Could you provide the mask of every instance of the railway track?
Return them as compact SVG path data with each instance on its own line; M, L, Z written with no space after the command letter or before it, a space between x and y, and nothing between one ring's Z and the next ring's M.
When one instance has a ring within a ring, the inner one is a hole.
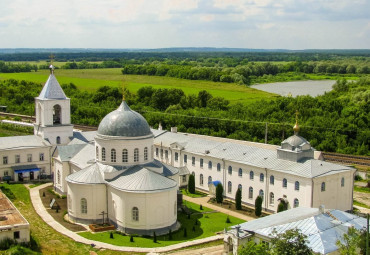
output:
M17 117L21 118L22 121L30 121L34 122L35 120L35 116L24 115L11 113L0 112L0 116L5 117L7 117L12 118ZM74 124L74 128L79 130L86 131L96 131L97 129L97 127L91 126L82 125Z
M329 161L347 164L355 165L370 166L370 157L366 156L350 155L337 153L327 152L323 152L323 157L325 161ZM24 115L11 113L0 112L0 116L7 117L18 117L25 121L35 121L35 116ZM74 127L77 129L84 131L96 131L97 127L92 126L88 126L75 124Z

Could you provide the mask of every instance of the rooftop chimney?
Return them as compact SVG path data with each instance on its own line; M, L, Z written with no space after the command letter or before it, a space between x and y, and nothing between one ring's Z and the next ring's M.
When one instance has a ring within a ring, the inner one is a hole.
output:
M171 132L173 133L177 133L177 127L171 127Z

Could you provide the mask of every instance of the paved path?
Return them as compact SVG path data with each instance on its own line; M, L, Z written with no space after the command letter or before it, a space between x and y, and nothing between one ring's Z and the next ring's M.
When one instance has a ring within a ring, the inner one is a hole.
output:
M166 253L164 254L179 255L218 255L222 255L223 253L224 245L219 245L210 247L203 248L190 250L186 250L176 251L170 253Z
M30 189L30 195L33 206L39 215L45 222L56 230L56 231L73 239L74 241L90 245L91 244L95 244L95 248L101 248L120 251L131 252L154 253L161 253L188 247L217 240L223 239L223 235L217 235L202 239L199 239L168 246L164 247L154 248L148 248L128 247L118 246L96 241L90 240L78 235L78 234L67 229L59 223L55 221L51 215L47 211L43 205L39 194L39 190L51 185L53 183L47 183ZM186 254L191 254L190 252Z
M183 194L183 199L191 202L197 204L204 206L209 208L226 214L232 216L242 219L246 221L250 221L255 219L255 218L230 210L211 204L208 203L208 200L211 198L208 196L196 198L194 198L184 195Z

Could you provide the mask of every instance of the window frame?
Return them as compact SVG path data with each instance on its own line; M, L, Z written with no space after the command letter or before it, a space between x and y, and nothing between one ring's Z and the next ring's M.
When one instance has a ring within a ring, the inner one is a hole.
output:
M122 152L122 163L127 163L128 161L128 150L127 149L123 149Z
M134 150L134 162L138 162L139 160L139 150L140 149L136 148Z

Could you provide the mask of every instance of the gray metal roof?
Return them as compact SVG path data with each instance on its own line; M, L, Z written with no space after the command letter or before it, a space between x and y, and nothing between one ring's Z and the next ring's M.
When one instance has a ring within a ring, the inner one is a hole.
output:
M257 143L245 143L235 140L219 138L211 138L199 135L189 135L178 133L164 132L156 136L153 143L158 146L169 146L175 142L181 144L184 148L184 152L194 153L200 156L208 156L216 158L223 159L227 161L240 163L252 166L269 169L286 173L310 178L314 177L336 173L339 171L352 171L352 168L323 161L315 159L306 159L296 162L277 158L277 146L263 146Z
M91 164L91 162L94 162L95 160L95 146L92 144L85 144L85 146L80 150L71 158L70 162L77 166L81 168L83 168Z
M138 113L130 109L130 108L124 100L118 108L118 109L106 115L100 123L98 129L98 134L110 136L136 137L145 136L151 135L152 133L148 124L144 117Z
M90 143L94 141L94 138L96 134L96 131L85 131L87 132L74 131L73 134L73 138L71 142L68 144L86 143Z
M68 182L84 184L104 184L105 182L103 174L103 171L99 164L93 164L81 170L70 175L65 178Z
M181 167L177 168L179 169L179 174L180 176L185 175L191 174L190 173L190 172L186 166Z
M85 144L75 144L71 145L57 146L58 154L60 158L61 161L69 161L81 150L87 145Z
M282 142L283 143L287 143L291 145L291 146L295 146L296 147L301 146L305 144L309 144L309 142L305 139L302 137L298 135L294 134L294 135L289 137Z
M0 137L0 150L6 150L23 149L27 148L46 147L51 147L50 143L38 136L34 135L29 135L27 136L20 136L4 137Z
M328 210L324 213L322 213L316 208L309 208L299 207L293 209L272 215L248 222L240 224L240 228L241 232L246 231L252 231L257 234L270 238L271 238L274 230L278 233L282 233L290 229L298 228L302 234L307 235L308 246L316 253L325 254L332 252L338 249L338 248L335 244L338 239L341 240L344 233L347 233L348 227L352 226L359 230L366 226L366 219L364 218L337 210Z
M37 97L40 99L66 99L66 94L65 96L64 92L61 87L54 74L50 74L50 75L41 92L39 96Z
M119 190L130 192L141 193L153 193L175 188L177 187L177 182L165 177L158 173L152 171L144 167L139 165L140 166L135 166L125 171L110 181L109 180L108 185Z

